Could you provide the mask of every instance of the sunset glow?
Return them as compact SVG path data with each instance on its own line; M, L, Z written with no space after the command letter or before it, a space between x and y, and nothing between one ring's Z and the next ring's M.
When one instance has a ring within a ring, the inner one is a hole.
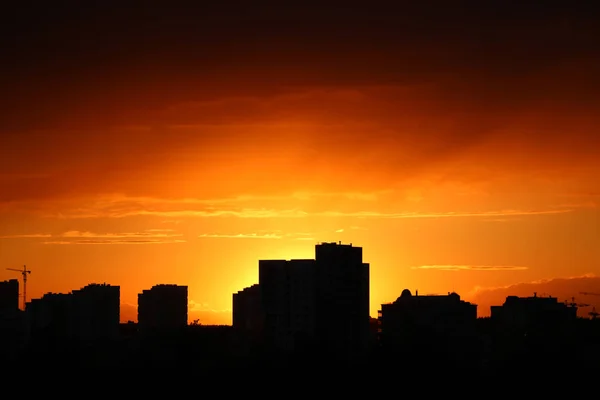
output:
M392 18L382 8L367 27L357 21L364 12L351 8L343 15L323 6L317 13L308 6L290 12L247 10L234 16L217 4L188 14L156 9L136 10L139 22L95 9L94 24L72 22L65 11L65 23L33 24L27 38L2 38L10 63L3 66L0 132L0 281L21 276L5 268L30 268L26 296L37 299L47 292L67 292L94 282L121 285L122 321L136 320L137 294L160 282L189 285L189 318L207 324L231 324L231 294L258 281L258 259L314 258L315 243L340 241L362 247L364 261L371 265L371 315L375 316L382 303L394 301L405 287L423 294L455 292L479 305L480 316L508 295L550 294L562 300L574 297L600 308L600 299L579 292L600 292L600 146L599 59L587 50L598 45L597 25L588 21L584 10L513 20L499 10L497 18L484 27L476 13L444 17L450 10L429 13L416 8L409 21ZM283 34L271 35L271 30L284 26Z

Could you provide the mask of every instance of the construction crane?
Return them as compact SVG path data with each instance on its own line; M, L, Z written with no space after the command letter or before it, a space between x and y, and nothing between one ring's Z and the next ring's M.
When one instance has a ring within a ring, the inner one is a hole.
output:
M600 314L600 313L597 312L595 306L591 309L593 310L587 314L590 315L591 319L595 320ZM590 292L580 292L581 295L598 296L600 296L600 293Z
M569 306L570 307L579 307L577 308L589 307L590 305L591 304L577 303L576 304L575 299L573 296L570 303L568 300L565 300L565 305Z
M7 270L19 272L22 274L23 278L23 310L25 310L26 306L26 292L27 274L30 274L31 272L32 271L28 270L24 264L23 269L6 268Z

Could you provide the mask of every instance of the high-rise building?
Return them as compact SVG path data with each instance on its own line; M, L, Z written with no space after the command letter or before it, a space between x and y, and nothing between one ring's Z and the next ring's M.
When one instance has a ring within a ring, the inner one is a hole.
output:
M17 310L19 307L19 281L16 279L10 279L12 280L4 281L0 282L0 311L4 310L8 311Z
M72 295L63 293L46 293L41 298L33 299L27 303L26 312L31 331L31 335L33 339L42 338L59 340L62 339L71 339L73 335L73 328Z
M234 330L258 334L263 331L264 317L260 288L258 284L253 285L233 294L232 305L232 323Z
M315 260L259 260L259 284L264 315L264 331L266 340L282 350L294 350L306 343L314 340L316 336L316 276L315 272L316 268Z
M73 290L71 294L72 308L72 328L74 336L84 340L112 339L117 338L119 334L120 314L120 287L107 284L97 284L93 283L86 286L78 290Z
M321 243L316 246L317 296L317 309L316 322L320 340L328 349L344 353L348 353L364 351L368 348L370 335L370 267L368 263L363 263L362 254L362 248L338 243Z
M259 260L259 285L264 315L264 330L267 341L284 350L294 350L306 344L320 344L326 349L347 354L364 351L368 348L370 336L369 294L369 264L362 263L362 248L335 243L320 243L315 248L316 259L294 260Z
M31 326L33 336L45 335L56 338L89 341L117 339L119 335L120 319L120 286L105 284L91 284L67 294L59 293L48 293L37 299L33 299L27 305L26 310Z
M23 311L19 309L19 282L16 278L11 280L0 282L0 358L13 354L19 349L21 345L25 343L25 328L26 326Z
M141 331L169 330L181 328L187 326L188 322L188 287L171 284L161 284L154 286L150 289L138 294L138 325Z

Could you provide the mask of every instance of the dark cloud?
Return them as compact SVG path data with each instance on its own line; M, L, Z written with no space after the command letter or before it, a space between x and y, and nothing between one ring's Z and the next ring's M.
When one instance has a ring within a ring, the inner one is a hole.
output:
M479 316L490 316L490 306L503 304L507 296L513 296L526 297L535 295L540 296L550 296L555 297L562 302L566 301L571 302L573 301L578 304L585 305L578 310L579 315L585 317L595 307L600 310L600 288L600 278L593 275L588 276L565 278L558 278L533 282L527 282L496 288L481 288L475 291L472 295L468 296L468 300L478 304L478 312Z
M211 169L214 165L240 163L260 181L279 179L271 172L301 165L306 175L277 182L277 188L292 185L310 188L317 173L344 188L352 184L355 172L368 171L389 182L408 177L488 145L477 163L487 167L487 155L496 152L506 168L529 169L545 157L547 164L579 165L588 163L597 142L600 77L598 6L591 2L522 2L493 0L488 2L477 1L366 5L349 2L320 4L201 2L186 5L97 2L55 2L33 6L23 1L5 7L0 18L0 46L3 50L3 62L0 66L0 168L8 175L0 178L0 202L130 191L147 196L152 187L174 179L174 173L193 165L198 174L178 187L195 188L198 180L213 182L230 178ZM271 122L285 119L313 124L302 132L263 126ZM261 170L251 158L272 160L268 171ZM330 169L333 164L350 171L346 179ZM263 127L229 129L230 125L259 124ZM473 171L448 171L447 175L467 176ZM250 182L243 190L249 191L256 185ZM330 128L329 124L341 122L342 127ZM484 171L486 179L495 171Z
M598 84L598 78L589 72L597 65L598 25L594 23L598 7L592 2L563 2L463 1L460 5L438 2L368 6L361 4L265 4L197 3L183 7L164 3L160 5L112 5L108 3L51 3L34 8L16 5L3 9L2 46L5 52L1 81L3 88L3 130L50 126L85 120L117 123L133 115L144 116L175 102L213 98L236 94L278 93L292 86L344 86L441 82L470 101L491 106L528 100L544 91L548 97L568 94L581 104L588 104L594 92L590 87ZM67 117L56 109L68 110Z

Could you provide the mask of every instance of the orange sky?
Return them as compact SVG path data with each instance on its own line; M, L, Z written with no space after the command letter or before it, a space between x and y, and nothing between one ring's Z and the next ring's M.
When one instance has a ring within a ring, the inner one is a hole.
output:
M523 5L519 16L503 2L494 9L482 6L454 15L452 9L361 10L348 5L344 9L303 7L251 9L210 5L198 10L77 8L8 11L1 44L8 52L0 79L0 251L0 280L19 277L5 268L30 267L29 299L47 292L66 292L96 281L120 285L124 320L135 318L136 294L160 282L189 285L190 317L207 324L231 322L231 293L257 282L259 258L312 258L317 241L339 241L363 247L364 260L371 264L371 313L374 317L382 303L393 301L405 287L422 294L454 291L479 304L483 316L509 292L519 295L548 294L600 305L600 296L582 296L579 291L600 292L600 179L600 129L598 29L591 9L544 9Z

